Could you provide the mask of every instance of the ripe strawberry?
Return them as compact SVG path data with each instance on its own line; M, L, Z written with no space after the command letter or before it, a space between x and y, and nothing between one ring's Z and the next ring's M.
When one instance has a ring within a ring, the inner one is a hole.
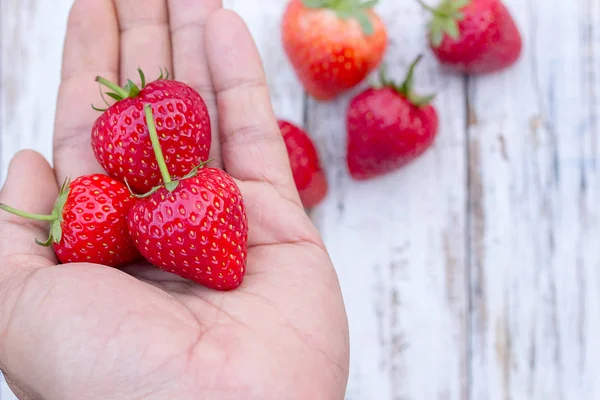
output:
M165 184L155 188L150 192L131 209L128 216L129 230L136 246L142 255L153 264L162 269L210 288L223 291L235 289L242 283L245 273L248 228L244 202L238 187L233 179L222 170L207 168L194 169L188 176L176 181L171 180L162 154L153 120L151 105L146 105L145 112L152 140L155 145L156 157Z
M411 65L404 83L399 86L387 79L383 70L381 75L382 87L368 89L354 98L349 105L347 117L348 142L347 153L347 162L351 176L357 180L366 180L389 173L404 166L424 153L432 144L437 134L438 120L436 110L429 104L434 96L420 97L412 91L414 70L421 58L420 56Z
M178 177L184 176L200 163L207 160L211 144L211 127L207 107L200 95L190 87L178 81L163 79L159 79L146 85L144 74L140 69L142 89L130 81L122 88L98 76L97 81L113 90L109 95L118 101L104 112L95 122L92 132L92 145L96 158L108 174L122 181L126 181L135 192L144 193L161 183L161 177L157 163L153 157L152 146L145 121L143 108L144 104L151 104L156 117L159 139L165 155L166 162L173 176Z
M299 79L308 93L316 99L324 101L330 100L359 84L380 64L387 46L388 38L386 29L379 16L371 9L377 1L347 0L291 0L284 14L282 24L282 37L284 48Z
M319 204L324 198L328 191L328 183L324 172L321 167L319 156L316 148L312 140L308 134L297 126L287 121L279 120L278 123L285 142L290 161L291 167L297 190L299 191L300 197L305 208L311 208Z
M491 73L509 67L519 59L522 49L522 39L518 28L509 11L500 0L443 0L437 8L433 8L424 4L422 0L417 0L434 15L429 25L430 29L430 47L440 63L459 72L475 74Z
M128 233L127 214L136 201L124 184L101 173L79 177L71 182L66 181L61 189L52 213L48 215L33 214L17 210L4 204L0 205L0 209L30 219L50 222L49 238L43 243L36 241L39 245L48 246L52 245L58 260L62 263L86 262L114 267L120 267L141 258Z

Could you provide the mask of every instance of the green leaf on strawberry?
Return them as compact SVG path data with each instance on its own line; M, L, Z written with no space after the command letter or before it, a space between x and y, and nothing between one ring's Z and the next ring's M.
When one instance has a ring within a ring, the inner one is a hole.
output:
M326 8L335 12L339 18L344 19L342 20L354 19L360 24L365 35L369 36L374 33L374 28L368 12L372 8L377 4L379 0L370 0L366 1L360 0L302 0L303 5L308 8L321 9Z
M422 0L417 0L425 9L431 12L433 16L432 20L428 24L431 42L434 47L438 47L442 42L445 35L447 35L456 41L460 36L458 22L464 19L463 8L470 4L471 0L444 0L435 8L428 5Z
M141 82L141 86L143 89L146 85L146 79L145 74L142 69L138 67L138 72L140 76ZM161 70L161 75L162 73L162 68Z
M418 107L428 106L435 97L435 95L420 96L415 93L413 89L414 85L414 74L416 67L421 60L423 56L419 55L411 64L406 75L404 81L400 84L388 78L386 66L384 64L380 70L380 81L378 84L379 87L390 87L392 88L401 95L408 99L412 104Z
M138 72L140 79L141 87L134 83L131 79L127 79L126 84L122 87L118 86L117 84L106 79L100 76L95 77L97 82L113 91L104 93L116 101L120 101L127 98L134 98L138 96L142 90L146 87L147 83L145 74L141 68L138 68ZM169 79L169 73L167 69L164 70L160 67L160 75L157 80ZM95 107L91 106L98 111L106 111Z
M117 101L120 101L127 98L134 98L138 96L141 90L134 82L128 79L125 85L121 87L114 83L100 76L96 77L96 81L102 85L113 91L111 92L106 92L106 96L107 95ZM145 86L145 76L141 69L139 69L140 77L143 83L142 88Z

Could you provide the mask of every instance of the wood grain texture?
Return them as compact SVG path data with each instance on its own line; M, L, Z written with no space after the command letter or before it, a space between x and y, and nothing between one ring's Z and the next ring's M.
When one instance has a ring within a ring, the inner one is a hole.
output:
M469 129L470 161L471 292L473 315L471 330L472 338L472 399L600 399L598 350L591 340L599 335L599 277L600 253L593 243L600 234L598 223L598 100L598 58L599 1L585 0L569 2L530 0L508 0L508 4L522 29L526 43L524 56L516 67L507 72L484 78L472 78L469 87L469 101L472 117Z
M600 69L600 0L505 0L522 30L526 45L522 58L513 69L489 76L465 78L442 71L425 46L424 30L427 16L414 1L381 0L378 9L388 26L392 38L386 60L391 74L401 80L409 63L422 51L426 55L417 72L417 88L422 93L438 92L435 103L440 113L440 133L434 147L415 163L398 172L371 182L356 183L350 179L345 166L345 114L349 99L368 83L329 104L306 99L282 50L278 27L286 0L224 0L225 6L239 12L250 28L263 59L276 115L305 126L316 140L331 185L329 197L311 213L323 235L340 276L351 327L351 371L346 400L564 400L592 400L600 398L600 351L593 341L600 333L600 247L595 243L600 234L600 161L599 157ZM52 129L66 19L72 0L0 0L0 182L4 179L9 159L21 148L34 148L50 159ZM0 400L14 399L6 385L0 389Z
M464 78L443 73L428 52L417 70L416 89L421 93L437 92L436 106L440 109L440 131L435 147L410 166L386 177L369 182L357 183L349 178L345 161L345 116L349 98L366 87L367 83L332 103L323 104L311 100L308 107L309 130L317 139L326 165L332 190L325 203L319 207L314 216L322 232L340 277L350 320L351 346L351 374L347 399L465 399L467 395L466 254L466 150L465 133L466 119ZM390 75L402 80L410 63L425 49L425 15L415 2L382 1L378 9L392 35L386 61Z
M66 28L66 19L72 0L51 1L47 0L0 0L0 161L0 178L4 180L8 161L19 149L30 148L39 151L50 159L56 97L59 83L63 41Z

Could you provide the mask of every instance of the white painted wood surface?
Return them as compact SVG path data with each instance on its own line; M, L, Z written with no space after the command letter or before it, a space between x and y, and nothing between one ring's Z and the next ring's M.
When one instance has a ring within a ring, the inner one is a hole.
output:
M522 400L600 400L600 348L594 344L600 333L600 237L600 160L598 156L600 99L600 0L506 0L524 35L525 49L521 61L509 71L485 77L468 78L443 72L425 47L424 26L427 16L414 1L382 0L378 8L390 30L391 44L387 59L391 73L401 78L409 62L421 51L426 56L417 74L417 88L423 92L436 91L441 121L440 135L433 149L408 168L373 182L357 183L350 180L344 165L344 113L350 96L361 88L328 105L306 99L281 49L278 27L285 0L225 0L225 5L244 16L259 46L268 73L276 114L306 126L316 140L332 186L329 197L312 215L323 234L339 274L350 320L352 355L347 400ZM34 148L50 158L54 109L66 19L72 0L0 0L0 179L4 179L7 164L17 149ZM0 400L13 399L8 388L2 387Z

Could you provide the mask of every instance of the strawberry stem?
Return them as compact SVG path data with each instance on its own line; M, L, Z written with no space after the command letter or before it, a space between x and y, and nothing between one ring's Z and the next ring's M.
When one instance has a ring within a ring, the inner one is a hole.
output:
M384 87L388 87L394 89L399 94L407 99L412 104L418 107L428 106L435 97L435 95L422 96L418 95L413 91L414 83L414 73L417 66L424 56L421 53L411 64L403 82L399 85L387 76L387 66L384 62L380 68L379 75L380 82L374 87L378 89Z
M414 84L414 75L415 69L419 62L422 60L423 56L421 53L410 65L408 71L402 84L400 88L401 91L406 94L412 92Z
M428 25L431 44L436 48L440 46L446 35L455 40L459 39L460 35L458 22L464 19L463 9L470 4L472 0L442 0L440 4L435 8L427 4L422 0L416 0L421 6L432 14L432 18Z
M129 92L122 88L116 84L100 76L99 76L95 78L97 82L110 89L122 99L129 97Z
M154 120L151 105L148 104L144 106L145 115L153 150L155 154L161 175L165 184L165 187L170 191L174 190L176 186L172 180L169 173L160 144L159 139Z
M40 245L46 247L50 246L53 242L58 244L62 238L62 218L63 210L68 198L70 191L70 178L67 177L60 189L59 194L53 208L52 214L46 215L30 213L19 210L4 204L0 204L0 209L15 215L32 220L42 221L46 221L50 222L49 237L43 242L36 239L35 242Z
M5 204L0 204L0 209L15 215L32 220L41 221L56 221L58 218L58 216L54 214L49 215L45 215L25 212L14 208L9 206Z

